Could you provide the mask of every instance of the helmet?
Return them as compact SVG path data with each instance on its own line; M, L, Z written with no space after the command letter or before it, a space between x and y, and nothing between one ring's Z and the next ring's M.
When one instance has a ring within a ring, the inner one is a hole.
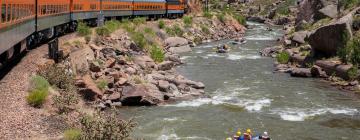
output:
M263 134L263 136L268 136L268 133L265 131Z
M247 133L251 133L251 129L247 129L246 131Z
M231 139L233 138L230 137L226 138L226 140L233 140Z
M241 136L241 131L237 131L236 134L236 136Z

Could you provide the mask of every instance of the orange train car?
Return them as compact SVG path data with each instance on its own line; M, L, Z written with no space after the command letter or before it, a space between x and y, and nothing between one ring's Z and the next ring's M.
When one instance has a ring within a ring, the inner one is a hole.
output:
M128 16L132 16L133 14L133 0L103 0L102 3L102 11L105 17L113 17Z
M26 48L26 41L23 40L32 34L35 32L35 27L34 29L35 21L35 15L36 17L35 8L35 0L0 0L0 12L1 10L0 19L0 62L12 58L14 54L18 54Z
M134 0L134 7L133 11L134 16L147 16L149 15L154 16L165 15L166 13L166 0Z
M79 20L92 19L97 18L98 15L101 7L100 4L100 0L71 0L70 2L71 7L70 12L71 10L71 20L75 21Z

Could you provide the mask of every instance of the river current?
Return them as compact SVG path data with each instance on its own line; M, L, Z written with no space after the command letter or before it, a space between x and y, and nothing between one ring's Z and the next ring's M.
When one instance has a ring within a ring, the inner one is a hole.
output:
M267 131L272 139L279 140L303 139L310 140L330 140L347 139L351 140L360 139L360 100L349 96L346 92L338 90L317 79L295 78L283 73L273 73L273 58L262 57L257 53L263 48L277 44L276 39L282 36L281 29L276 28L272 31L267 31L267 25L252 23L248 23L255 27L248 30L245 36L247 43L239 45L231 45L231 51L226 54L216 54L213 48L218 44L229 43L229 40L207 43L194 48L192 52L181 54L181 59L187 63L178 67L178 72L190 79L203 82L206 86L206 93L210 98L201 98L189 101L184 101L169 105L154 107L135 107L119 109L121 116L134 117L139 124L135 130L134 137L149 140L222 140L235 134L238 129L244 131L248 127L256 134Z

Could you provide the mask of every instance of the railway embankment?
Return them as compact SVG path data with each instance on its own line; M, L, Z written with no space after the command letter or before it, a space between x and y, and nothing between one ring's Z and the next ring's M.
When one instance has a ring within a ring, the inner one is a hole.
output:
M203 96L205 85L201 82L191 80L177 73L175 67L184 63L177 54L188 51L199 43L222 39L239 38L243 36L245 28L241 23L242 19L224 14L213 15L209 13L195 16L186 16L181 19L162 19L155 21L147 21L143 18L119 21L107 21L104 27L90 28L83 24L79 24L78 32L59 38L59 47L63 52L62 61L56 64L47 57L47 46L44 45L32 51L4 77L0 84L4 96L1 100L1 139L17 138L42 139L59 139L74 135L91 136L92 132L103 133L110 133L114 136L121 138L128 137L135 124L132 120L111 122L103 116L104 112L95 111L128 106L146 106L161 105L182 100L187 100ZM91 125L96 125L103 128L108 127L114 127L113 132L102 132ZM108 113L104 116L111 117Z

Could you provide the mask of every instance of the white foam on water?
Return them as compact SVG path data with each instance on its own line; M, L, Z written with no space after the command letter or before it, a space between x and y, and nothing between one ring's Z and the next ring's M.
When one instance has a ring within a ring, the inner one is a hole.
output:
M247 40L257 40L262 41L271 40L275 40L277 39L272 37L261 35L253 35L245 37Z
M191 57L192 56L181 56L180 58L181 60L185 60Z
M200 54L204 52L203 50L199 50L195 51L195 53Z
M169 122L173 121L177 121L179 119L177 117L174 117L170 118L165 118L162 120L167 121L171 121Z
M244 103L245 109L251 112L256 112L260 111L263 107L267 107L270 106L271 102L271 99L263 98L265 99L255 100L248 100L244 101Z
M308 109L290 108L286 108L284 109L276 109L271 111L273 112L271 113L280 115L281 119L288 121L303 121L307 119L308 118L320 115L323 115L327 113L336 114L355 115L353 114L358 113L358 111L357 109L345 108L326 108L312 109Z
M227 59L231 60L235 60L248 59L260 59L261 57L262 56L256 55L248 55L250 54L244 55L230 54L229 54L227 58Z
M225 56L221 56L215 53L211 53L206 55L208 57L223 57Z

